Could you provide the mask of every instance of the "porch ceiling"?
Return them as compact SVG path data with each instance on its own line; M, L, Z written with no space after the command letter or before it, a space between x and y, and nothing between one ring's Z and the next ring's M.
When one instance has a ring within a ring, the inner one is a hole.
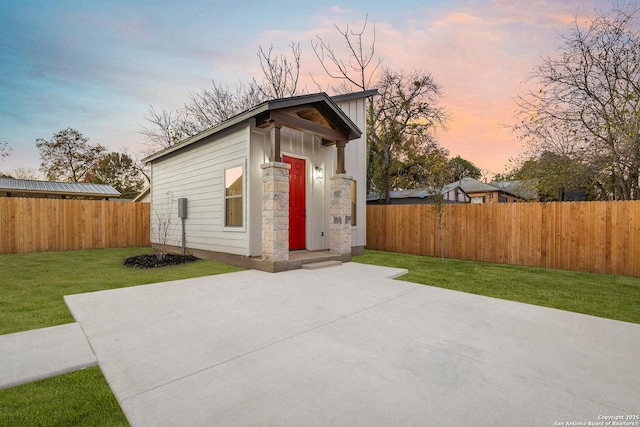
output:
M360 136L350 130L349 126L333 114L331 110L324 107L323 103L312 103L267 111L261 114L256 117L256 125L261 128L269 127L272 125L289 127L294 129L308 131L317 134L322 137L324 145L332 145L339 141L343 141L347 142Z

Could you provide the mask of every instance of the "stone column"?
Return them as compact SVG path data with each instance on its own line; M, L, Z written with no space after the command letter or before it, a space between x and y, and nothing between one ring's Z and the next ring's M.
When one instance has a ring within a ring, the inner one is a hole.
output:
M278 162L270 162L262 165L262 173L262 260L270 262L288 261L289 257L289 174L290 164Z
M331 181L330 194L331 198L330 205L330 252L334 254L345 255L351 255L351 188L352 176L345 174L338 174L331 177Z

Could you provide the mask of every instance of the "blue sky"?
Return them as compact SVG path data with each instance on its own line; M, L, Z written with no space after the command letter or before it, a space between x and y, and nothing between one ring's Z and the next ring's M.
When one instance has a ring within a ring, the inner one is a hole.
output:
M461 155L488 172L503 172L509 158L517 156L523 149L504 125L514 123L514 98L526 85L522 84L541 56L559 44L558 33L568 29L576 15L581 23L597 8L609 10L611 1L546 0L360 1L345 3L285 1L264 2L113 0L55 1L13 0L0 3L0 138L14 148L10 156L0 161L0 171L9 172L17 167L39 168L40 159L35 144L37 138L49 139L55 132L72 126L93 142L134 155L143 149L144 137L140 134L149 106L173 110L179 108L190 95L214 81L230 85L260 76L257 47L273 45L276 52L286 52L290 42L301 42L304 85L315 92L310 75L327 85L309 42L317 34L341 47L334 25L360 28L366 14L376 26L376 51L385 66L406 71L421 70L430 72L445 92L441 103L453 114L447 131L439 132L439 141L454 155Z

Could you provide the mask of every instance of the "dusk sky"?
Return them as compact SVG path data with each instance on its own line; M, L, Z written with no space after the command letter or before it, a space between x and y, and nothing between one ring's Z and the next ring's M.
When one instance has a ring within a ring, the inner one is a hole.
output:
M332 82L326 79L311 47L311 39L319 35L339 48L343 46L334 25L360 29L367 14L376 31L376 53L383 61L383 65L397 70L430 72L443 89L442 105L452 114L447 130L438 132L438 142L454 155L460 155L491 175L505 170L509 158L517 157L524 149L507 127L515 123L514 97L529 85L525 80L544 54L552 54L560 42L560 35L573 25L576 16L582 25L597 9L610 11L612 0L421 0L328 2L318 1L227 1L89 0L24 0L0 2L0 138L14 148L10 156L0 161L0 172L10 172L17 167L39 168L40 159L35 144L37 138L50 139L55 132L71 127L110 150L138 153L143 147L144 137L140 134L149 106L173 110L181 107L189 95L211 85L211 80L231 86L261 75L257 55L258 46L273 46L276 53L287 53L290 42L300 42L302 53L302 81L308 92L318 91L309 76L313 75L327 91Z

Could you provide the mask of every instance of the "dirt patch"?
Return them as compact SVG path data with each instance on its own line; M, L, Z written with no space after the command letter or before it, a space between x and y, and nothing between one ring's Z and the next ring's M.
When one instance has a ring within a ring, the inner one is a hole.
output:
M160 257L154 254L147 254L145 255L141 255L130 257L124 260L124 265L129 267L148 268L153 268L173 265L177 265L195 261L199 259L192 255L165 254L164 256Z

